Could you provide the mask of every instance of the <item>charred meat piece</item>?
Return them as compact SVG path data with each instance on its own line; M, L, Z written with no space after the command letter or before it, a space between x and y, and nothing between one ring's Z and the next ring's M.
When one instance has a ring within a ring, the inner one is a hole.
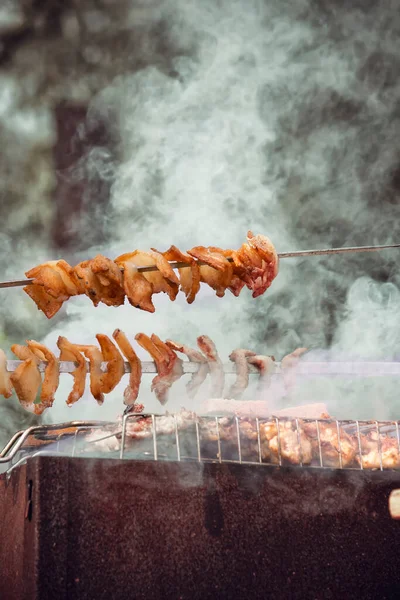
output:
M182 353L186 355L190 362L199 364L198 370L194 373L186 386L186 390L189 398L194 398L196 395L200 387L206 378L209 371L207 359L199 352L185 345L170 340L166 340L166 343L173 351Z
M150 339L145 333L140 333L135 336L135 339L139 344L143 348L149 353L155 362L158 375L153 379L151 389L155 394L161 404L165 404L168 399L168 391L172 384L183 375L182 361L177 356L175 352L157 336L153 334Z
M113 337L121 351L129 363L131 370L129 379L129 383L124 392L124 404L131 408L135 403L138 396L141 380L142 373L141 362L126 336L120 329L116 329L113 333Z
M211 395L216 398L222 397L224 388L225 378L223 366L214 343L208 336L204 335L197 338L197 343L199 348L205 356L208 362L210 373L212 386Z

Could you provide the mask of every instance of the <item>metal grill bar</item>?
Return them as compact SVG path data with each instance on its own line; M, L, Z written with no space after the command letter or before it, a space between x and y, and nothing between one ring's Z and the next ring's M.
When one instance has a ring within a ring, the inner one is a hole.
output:
M0 465L5 465L7 471L39 451L58 455L83 456L88 453L98 455L104 458L115 457L114 449L118 450L117 457L124 460L167 460L251 464L289 465L301 467L352 469L375 469L400 468L400 446L399 421L358 421L280 417L245 419L238 417L205 417L170 415L126 414L120 424L95 421L36 426L17 433L10 441L1 454ZM111 447L101 445L112 438L116 441ZM152 444L152 452L148 452L148 444Z

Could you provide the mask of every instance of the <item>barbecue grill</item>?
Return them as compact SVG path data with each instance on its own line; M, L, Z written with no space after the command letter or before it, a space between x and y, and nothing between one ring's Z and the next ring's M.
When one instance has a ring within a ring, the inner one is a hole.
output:
M236 418L126 414L120 423L81 422L33 427L15 435L2 453L0 483L1 563L0 597L10 599L175 598L339 598L398 598L400 593L400 523L389 509L389 500L400 486L400 471L386 469L382 453L383 439L392 438L399 448L399 423L292 419L284 418L254 419L253 432L258 432L251 453L243 440L243 425L249 421ZM285 460L284 438L274 459L263 458L261 428L272 423L282 432L289 422L299 433L299 441L306 425L314 424L317 433L329 424L340 435L353 435L361 457L363 437L375 431L381 458L377 470L366 469L361 459L346 466L339 450L335 468L325 465L324 443L319 434L313 461L306 466L300 457L296 465ZM229 428L230 438L223 434Z
M86 421L33 427L15 434L0 455L0 597L9 600L80 599L242 599L319 599L336 598L390 599L400 597L400 446L399 421L357 421L274 416L267 417L198 416L186 411L173 415L139 414L132 405L118 423ZM399 363L368 364L304 363L296 367L297 376L399 374ZM282 253L280 257L374 251L398 245ZM77 365L58 360L59 372L72 373ZM194 373L199 366L185 361L182 373ZM142 373L156 372L156 363L142 363ZM0 283L5 288L32 283L20 280ZM7 361L7 371L16 371L21 361ZM281 377L284 369L278 364L270 377ZM223 365L224 373L236 373L236 365ZM47 366L41 361L40 372Z

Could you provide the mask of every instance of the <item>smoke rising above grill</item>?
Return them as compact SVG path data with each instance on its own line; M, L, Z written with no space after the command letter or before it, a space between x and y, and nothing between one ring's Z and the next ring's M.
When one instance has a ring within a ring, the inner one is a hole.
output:
M139 18L148 39L145 67L130 75L119 76L93 100L89 119L110 119L121 135L120 164L111 166L94 148L87 158L91 168L113 182L111 205L104 213L104 230L109 238L105 246L87 249L92 254L99 250L110 256L135 248L167 248L172 242L184 249L196 244L238 247L248 229L267 234L280 251L317 247L399 242L400 234L398 215L399 123L397 70L399 59L394 53L400 24L395 3L383 2L378 6L302 1L293 5L284 2L167 0L148 7L132 2L131 19ZM131 337L139 330L194 345L196 336L206 334L212 336L224 361L235 347L246 347L279 358L299 345L311 348L314 359L395 358L400 337L397 250L374 255L299 259L282 262L280 274L266 295L254 301L249 293L217 299L210 290L202 290L195 305L187 306L182 297L172 304L166 298L156 298L157 313L149 315L127 306L114 310L104 306L94 309L86 298L72 300L66 308L68 319L57 323L45 340L53 348L60 333L77 343L88 343L98 331L109 334L119 326ZM381 378L376 382L332 379L302 384L285 400L280 392L269 401L283 405L327 401L331 412L341 417L382 418L395 414L397 381ZM91 397L70 409L63 405L72 380L64 375L50 419L114 418L121 405L123 384L98 408ZM168 61L151 63L155 32L162 22ZM178 409L184 401L184 381L174 385L167 410ZM144 390L151 383L144 378L142 392L147 411L161 409Z

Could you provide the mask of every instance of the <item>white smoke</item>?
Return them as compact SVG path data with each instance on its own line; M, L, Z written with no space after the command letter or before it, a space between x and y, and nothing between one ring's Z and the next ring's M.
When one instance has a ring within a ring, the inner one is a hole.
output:
M385 243L391 241L395 210L391 204L377 210L369 202L384 192L397 159L394 143L399 125L386 120L395 110L397 95L388 87L387 55L390 60L393 39L379 34L388 25L379 12L389 18L391 5L364 13L356 6L333 14L322 2L302 1L294 4L245 0L167 0L147 9L133 2L131 19L139 18L146 28L159 19L168 24L168 42L182 49L167 73L156 65L117 79L93 101L92 119L117 114L122 141L122 160L113 176L112 205L106 216L112 241L104 247L88 250L88 256L99 250L111 258L135 248L165 250L172 242L185 250L197 244L236 248L243 242L248 229L269 235L279 251L361 243ZM324 358L342 356L387 359L396 355L400 331L398 323L399 291L395 284L372 283L365 275L386 265L383 257L335 257L282 261L279 276L266 294L254 301L246 289L238 299L229 294L220 300L211 291L204 288L190 307L181 296L173 304L165 297L155 297L156 314L145 313L128 306L116 309L101 306L94 310L88 298L71 299L66 307L68 317L44 340L53 348L60 333L76 343L94 343L96 332L111 333L118 326L132 339L137 332L153 333L194 345L198 334L208 334L214 339L224 362L233 348L246 347L280 358L284 353L305 345L315 350L312 356L321 356L320 348L332 347ZM285 403L326 401L336 416L385 417L396 398L396 382L380 378L377 382L333 379L300 384ZM50 419L113 418L121 411L123 382L99 408L90 395L69 409L64 402L73 381L64 375ZM185 402L183 380L174 386L167 409L174 410ZM161 409L148 391L151 377L143 376L142 397L148 410ZM378 49L384 58L382 65L363 76L361 70ZM345 312L340 311L347 293Z

